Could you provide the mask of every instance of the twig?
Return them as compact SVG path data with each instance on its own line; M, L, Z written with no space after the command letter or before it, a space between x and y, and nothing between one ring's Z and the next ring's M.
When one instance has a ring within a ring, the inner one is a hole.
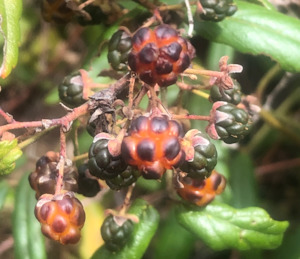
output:
M172 119L184 119L197 120L210 121L211 117L210 116L198 115L177 115L173 114L172 116L171 114Z
M272 79L281 71L281 67L279 64L275 64L261 79L258 84L256 92L256 95L260 102L262 101L262 96L266 88Z
M188 34L189 37L193 37L192 36L194 29L194 22L192 13L189 0L185 0L185 3L187 11L188 23L189 23Z
M194 90L196 89L192 90L193 93L204 98L208 100L210 95L202 91L198 90Z
M88 158L88 153L83 153L85 154L78 155L74 157L72 161L75 162L80 161L78 160L83 160Z
M57 195L61 193L61 191L63 184L64 169L65 165L66 155L66 138L65 133L63 127L61 127L60 130L60 159L57 166L59 171L58 174L56 186L55 193L55 195Z
M85 114L88 113L89 109L89 105L88 103L84 103L84 104L78 107L73 109L70 113L60 118L56 119L45 119L40 121L22 122L14 121L13 123L5 125L0 127L0 136L6 131L14 129L27 128L44 128L46 129L53 126L59 126L57 125L63 126L64 130L68 130L70 128L72 121Z
M0 116L2 116L5 120L7 123L13 123L14 121L13 117L9 114L3 111L1 107L0 110Z
M12 236L9 237L0 244L0 256L8 250L12 248L14 244L14 240Z
M282 171L285 171L289 169L295 168L300 166L300 158L293 158L295 159L290 159L273 163L267 165L259 166L255 171L255 173L259 176L265 175Z

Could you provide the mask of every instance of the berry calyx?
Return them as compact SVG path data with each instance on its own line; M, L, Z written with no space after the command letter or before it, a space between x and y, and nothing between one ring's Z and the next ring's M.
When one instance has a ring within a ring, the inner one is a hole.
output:
M35 215L38 220L41 224L41 229L43 234L49 238L56 241L60 242L62 244L74 244L78 242L80 238L80 229L83 227L85 219L85 213L81 203L74 195L72 192L68 192L53 196L49 194L45 194L40 197L36 205L35 210Z
M185 39L183 37L179 36L177 31L168 25L165 24L157 26L154 30L145 27L140 29L133 35L132 42L132 52L129 54L128 63L132 71L136 72L141 80L152 86L156 84L162 87L168 86L175 83L178 75L188 68L195 53L194 47Z

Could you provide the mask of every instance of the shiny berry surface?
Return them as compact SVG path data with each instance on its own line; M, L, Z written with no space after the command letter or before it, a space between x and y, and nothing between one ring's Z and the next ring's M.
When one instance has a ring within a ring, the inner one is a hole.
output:
M187 201L195 204L199 206L204 206L213 201L216 195L221 194L224 190L226 186L226 181L224 177L220 174L215 171L213 171L210 177L209 177L204 180L194 179L188 178L184 179L183 184L183 188L179 188L177 191L180 197Z
M79 106L85 102L86 100L83 99L83 83L82 78L79 72L75 72L70 75L65 77L63 81L58 87L59 97L62 102L66 105L73 108Z
M180 169L186 173L188 177L194 178L203 179L210 176L211 172L217 164L217 151L215 146L209 139L206 135L198 131L190 140L192 146L194 150L194 154L193 158L189 161L185 161L180 168ZM186 135L190 134L188 132Z
M123 160L121 156L112 156L108 149L108 139L99 139L91 145L89 152L89 156L88 167L91 174L96 177L104 180L111 179L115 177L122 172L127 168L127 164Z
M182 127L176 121L170 120L164 117L155 117L151 118L143 116L140 116L132 122L132 124L128 136L124 138L121 148L121 153L123 158L127 164L138 167L138 168L142 173L145 178L158 179L163 175L166 170L181 165L185 157L185 153L182 151L180 141L183 135Z
M77 193L81 194L87 197L94 197L101 190L99 182L97 178L93 176L89 173L88 165L86 164L82 164L82 165L78 167L78 189Z
M115 177L111 179L107 179L106 182L106 184L111 188L109 189L115 190L117 191L129 186L136 182L138 178L139 178L141 174L137 169L133 168L130 166L129 165L126 169Z
M35 215L41 224L41 229L43 234L49 238L56 241L60 242L62 244L74 244L78 242L80 238L80 229L83 227L85 219L85 213L82 205L79 200L75 198L73 193L69 192L68 193L60 194L55 196L47 194L40 197L35 208Z
M178 74L182 72L189 67L191 60L194 56L195 51L192 45L185 39L178 35L177 31L171 27L165 24L156 27L154 30L145 27L138 30L134 35L132 39L132 50L129 56L128 63L132 71L136 72L141 80L150 85L155 85L156 83L160 86L168 86L176 82Z
M114 216L110 215L104 221L101 227L101 234L107 248L108 249L112 251L117 251L124 247L126 244L133 230L133 222L130 220L126 220L120 224L119 224L115 221Z

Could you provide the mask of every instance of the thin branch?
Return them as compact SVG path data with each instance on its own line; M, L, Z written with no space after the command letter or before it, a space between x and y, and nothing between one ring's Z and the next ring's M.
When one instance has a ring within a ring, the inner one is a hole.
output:
M172 116L171 114L172 119L184 119L197 120L210 121L211 117L210 116L198 115L177 115L173 114Z
M63 184L64 169L65 165L66 157L66 136L63 127L61 127L60 130L60 159L57 166L59 171L58 174L56 186L55 193L55 195L57 195L61 193L61 191Z

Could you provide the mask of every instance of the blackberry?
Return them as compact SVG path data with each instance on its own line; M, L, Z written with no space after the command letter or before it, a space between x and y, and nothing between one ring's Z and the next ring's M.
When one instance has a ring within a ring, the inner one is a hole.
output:
M248 113L244 110L239 108L232 104L224 102L215 102L211 114L212 119L207 127L207 131L210 136L215 139L222 139L226 143L230 144L235 143L242 139L248 133L250 125L250 121Z
M131 37L126 31L122 30L119 30L113 34L109 42L108 47L108 60L114 70L121 71L126 71L127 69L128 57L132 47Z
M78 171L79 176L78 179L78 189L77 193L81 194L87 197L92 197L96 195L101 190L99 182L96 178L91 175L90 175L87 163L86 163L79 166Z
M123 222L119 223L116 222L114 216L111 215L106 218L105 219L101 227L101 234L106 246L108 250L115 252L118 251L123 248L126 244L133 230L133 226L134 226L132 221L128 219L127 220L123 220Z
M210 97L209 97L212 102L222 101L234 104L235 105L239 104L241 102L241 98L242 96L240 84L239 85L238 81L233 79L233 88L226 90L221 87L214 85L210 90Z
M182 170L187 173L187 176L193 178L203 179L210 176L211 172L217 164L217 151L214 144L210 141L208 137L199 131L192 130L185 135L188 136L191 131L195 132L189 140L194 149L194 156L192 161L185 161L180 168Z
M237 10L237 6L233 4L233 0L200 0L200 2L204 10L205 11L200 14L200 16L203 20L210 21L218 22L221 21L228 16L232 16Z
M108 149L108 145L109 139L98 139L92 144L89 150L89 157L88 166L90 173L94 176L103 180L115 178L115 177L126 169L127 165L124 161L121 156L116 156L116 157L111 155Z
M127 169L122 172L115 177L111 179L107 179L106 182L110 189L115 190L117 191L129 186L136 182L138 178L141 174L138 170L130 166L128 166Z
M79 72L75 72L70 75L65 77L62 83L58 86L59 96L60 99L64 104L73 108L79 106L85 102L87 101L83 98L83 84L81 75Z

